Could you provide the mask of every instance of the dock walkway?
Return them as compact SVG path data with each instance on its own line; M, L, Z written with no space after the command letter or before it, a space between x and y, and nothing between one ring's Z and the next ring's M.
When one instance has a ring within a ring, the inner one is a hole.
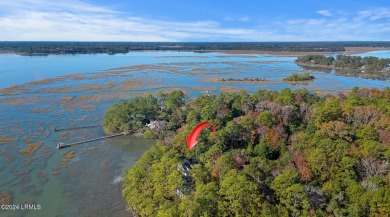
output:
M115 134L101 137L85 140L77 142L66 144L61 145L63 146L58 147L56 147L60 149L62 148L69 147L73 145L76 145L89 142L105 139L124 135L127 133L117 133L119 134Z

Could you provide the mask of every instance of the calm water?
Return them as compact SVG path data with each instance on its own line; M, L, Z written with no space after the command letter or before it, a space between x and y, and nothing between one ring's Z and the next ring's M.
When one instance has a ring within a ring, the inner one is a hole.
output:
M262 61L282 61L288 63L280 66L285 70L301 70L292 63L295 57L277 57L266 55L230 55L218 53L203 53L181 52L132 52L127 54L122 54L110 55L106 54L84 55L60 55L38 56L21 56L13 54L0 54L0 88L8 87L14 85L21 84L33 81L76 73L96 72L97 71L112 68L142 64L173 63L183 63L190 62L194 63L211 62L221 62L232 61L239 62ZM363 57L368 56L375 56L381 58L390 58L390 51L376 51L361 54L357 54ZM267 71L257 72L255 74L267 74ZM267 69L269 65L264 68Z
M54 149L58 141L68 143L104 135L101 128L53 132L54 127L62 128L100 124L105 110L113 103L122 98L127 98L146 93L155 93L161 90L181 88L192 97L203 94L207 90L214 94L224 91L235 91L243 89L253 92L258 89L307 88L313 92L328 93L360 86L383 88L388 87L390 82L344 76L312 70L317 79L309 84L291 85L280 80L294 72L303 72L302 68L293 63L295 57L286 57L263 55L232 55L216 53L164 52L136 52L128 54L110 55L50 55L46 57L26 57L6 54L0 55L0 89L0 118L0 199L10 196L13 204L38 204L43 208L38 211L0 211L1 216L127 216L126 208L121 196L121 175L124 169L130 168L136 161L154 142L132 136L123 136L84 144L61 150ZM227 78L257 78L267 79L271 82L252 84L218 82L216 79ZM383 57L390 57L390 52L376 52ZM33 81L39 82L24 84Z
M143 64L172 63L184 63L189 61L194 63L209 62L244 61L250 58L240 58L239 55L227 55L219 53L203 53L181 52L132 52L127 54L118 54L114 55L102 54L80 55L60 55L38 56L21 56L13 54L0 54L0 88L8 87L12 85L21 84L28 82L65 75L76 73L80 73L91 72L124 66ZM275 60L292 61L294 57L275 58L271 56L255 56L251 55L252 59L255 57L261 57L263 61L271 61Z
M390 51L386 50L382 50L384 51L374 51L361 54L356 54L352 56L359 56L363 57L370 56L374 56L380 58L390 58Z

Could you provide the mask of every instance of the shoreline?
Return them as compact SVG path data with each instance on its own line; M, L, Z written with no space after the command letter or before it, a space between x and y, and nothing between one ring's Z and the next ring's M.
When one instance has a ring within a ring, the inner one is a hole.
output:
M295 64L302 67L309 67L313 69L326 70L337 70L341 72L351 72L360 73L360 76L364 77L362 78L374 79L387 80L386 76L382 78L380 75L380 73L387 73L384 71L380 71L374 72L378 74L367 74L364 70L358 69L351 69L345 68L335 67L332 65L320 65L312 64L297 62L295 60ZM355 75L354 77L356 77Z
M80 53L30 53L20 52L4 51L0 51L0 55L3 54L13 54L23 56L38 56L59 55L87 55L106 54L111 55L132 53L135 52L186 52L201 53L205 53L216 52L224 54L262 54L280 56L300 56L318 54L334 54L349 55L358 54L375 51L390 50L390 47L344 47L345 51L328 52L304 51L278 51L256 50L130 50L126 53L120 52L116 53L102 52Z
M222 79L218 78L204 78L199 80L210 83L227 84L275 84L286 83L294 85L297 84L308 84L313 81L314 81L314 79L309 81L294 81L276 80L270 80L252 81L222 81Z
M346 55L359 54L368 52L377 51L390 50L390 47L345 47L345 51L331 52L306 52L284 51L276 51L254 50L233 50L229 51L223 50L219 50L209 51L212 52L218 52L230 54L265 54L279 56L300 56L318 54L332 54L336 53L337 54Z

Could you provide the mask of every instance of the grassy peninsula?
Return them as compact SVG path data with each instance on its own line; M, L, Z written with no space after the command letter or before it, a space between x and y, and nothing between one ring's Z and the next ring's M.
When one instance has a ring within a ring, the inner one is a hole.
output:
M335 59L333 56L316 55L306 55L297 58L295 62L299 65L306 66L324 68L344 70L357 72L358 75L369 77L378 77L386 79L390 78L390 58L381 58L369 56L367 57L354 56L342 55L337 55Z
M138 216L348 216L386 216L390 211L390 165L390 89L374 89L354 88L348 94L342 93L322 97L314 95L303 89L295 91L284 89L280 91L260 90L253 94L249 94L243 91L239 93L225 93L215 96L200 96L194 99L189 99L180 91L120 101L109 109L104 118L104 126L107 131L113 132L130 129L144 132L146 137L159 139L157 144L144 154L134 167L125 174L123 185L123 195L130 210ZM216 125L217 131L215 137L207 128L198 138L199 143L191 151L187 151L185 137L201 121L210 121ZM192 162L188 169L181 168Z

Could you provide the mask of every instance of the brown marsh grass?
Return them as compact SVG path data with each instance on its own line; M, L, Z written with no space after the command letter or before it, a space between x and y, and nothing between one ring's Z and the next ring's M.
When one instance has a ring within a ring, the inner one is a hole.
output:
M18 139L14 138L4 135L5 136L0 136L0 145L7 144L12 142L16 142L17 140Z
M232 87L228 87L224 86L220 88L220 92L239 92L243 89Z
M20 154L26 154L31 155L35 153L42 145L42 142L38 142L36 143L28 144L25 149L19 151Z

